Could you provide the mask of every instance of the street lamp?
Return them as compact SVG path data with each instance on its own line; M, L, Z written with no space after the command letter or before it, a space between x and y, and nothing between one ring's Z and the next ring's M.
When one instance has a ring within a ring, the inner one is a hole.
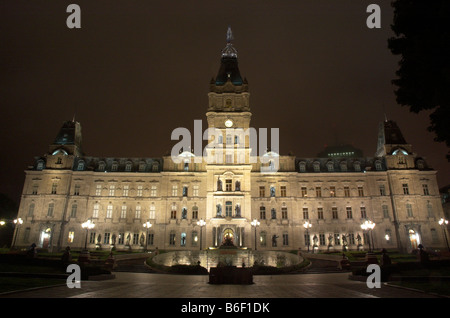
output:
M20 218L18 218L13 220L14 224L17 225L17 229L16 229L13 242L12 247L16 246L15 245L15 244L17 237L19 229L19 227L22 223L23 225L23 220Z
M450 252L450 250L449 243L447 238L446 229L447 224L448 226L449 221L443 218L441 218L438 223L440 224L438 225L441 225L443 230L446 241L447 247Z
M257 239L256 241L257 236L256 229L258 225L259 227L260 223L257 219L254 219L251 223L251 227L252 225L255 229L255 252L257 249Z
M83 229L86 229L85 243L84 250L80 253L79 258L79 262L88 262L90 258L90 254L87 248L87 244L88 232L89 230L94 228L95 226L95 224L89 219L81 225Z
M361 227L363 230L367 230L371 234L369 238L369 252L372 252L373 242L372 230L373 230L376 224L373 222L369 220L366 220L361 226ZM372 238L372 246L371 243L371 236Z
M307 221L305 221L305 223L303 225L306 230L308 240L307 238L308 253L310 250L310 243L309 228L313 227L312 226L312 224Z
M151 229L152 225L148 220L147 222L143 224L144 228L146 228L146 243L145 250L147 253L148 246L149 232L148 234L150 227Z
M202 219L198 221L197 224L198 225L200 226L200 250L202 250L202 229L204 225L205 227L206 223L203 219Z

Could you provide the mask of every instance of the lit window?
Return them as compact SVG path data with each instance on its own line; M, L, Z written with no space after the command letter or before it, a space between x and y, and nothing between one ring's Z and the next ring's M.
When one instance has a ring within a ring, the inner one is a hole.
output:
M139 205L136 206L135 215L135 219L140 219L141 217L141 206Z
M109 190L109 196L114 196L115 192L115 185L110 185Z
M128 196L129 194L129 185L124 185L123 188L123 196Z
M74 231L69 231L68 239L68 243L73 243L74 239Z
M112 205L108 205L107 207L106 218L110 219L111 218L112 218L113 207Z
M143 194L143 186L141 185L140 184L137 188L137 196L142 196Z

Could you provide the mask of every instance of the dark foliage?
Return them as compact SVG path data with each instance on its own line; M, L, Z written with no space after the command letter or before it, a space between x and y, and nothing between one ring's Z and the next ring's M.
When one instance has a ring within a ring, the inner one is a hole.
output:
M418 113L422 111L431 110L429 131L435 133L435 141L444 142L450 147L450 58L450 0L396 0L391 4L394 8L394 18L392 29L396 35L388 41L389 48L394 55L400 55L399 68L395 74L399 77L392 82L397 87L396 94L397 102L403 106L408 106L411 112ZM450 151L446 156L450 162Z

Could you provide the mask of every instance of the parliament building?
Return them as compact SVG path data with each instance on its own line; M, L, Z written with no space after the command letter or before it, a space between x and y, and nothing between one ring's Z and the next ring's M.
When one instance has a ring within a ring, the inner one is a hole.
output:
M211 82L205 109L208 127L223 133L218 137L214 134L209 136L205 154L217 160L197 160L193 152L185 149L175 161L171 155L155 158L117 158L88 156L82 150L82 133L80 123L74 120L65 122L45 155L34 158L34 165L27 167L18 215L23 221L16 229L14 247L26 247L34 243L40 248L58 252L68 246L75 250L86 246L90 249L142 250L146 249L193 250L218 247L227 241L238 247L261 250L340 250L397 249L411 252L421 244L428 248L445 248L445 236L438 223L443 214L435 170L428 166L426 160L415 153L394 121L388 120L380 122L373 157L363 157L360 151L339 147L322 153L316 158L305 158L280 154L269 149L255 161L248 135L232 135L228 133L231 128L249 129L252 116L248 81L240 75L237 55L229 28L226 46L222 51L218 74ZM375 224L373 230L363 230L361 226L367 220ZM92 230L81 227L88 220L96 226Z

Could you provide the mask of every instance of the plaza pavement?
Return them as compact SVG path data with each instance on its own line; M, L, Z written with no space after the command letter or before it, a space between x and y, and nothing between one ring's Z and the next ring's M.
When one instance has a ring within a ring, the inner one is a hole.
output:
M0 298L237 298L241 299L274 298L438 298L436 296L416 291L388 286L382 283L380 288L369 289L365 282L348 280L349 273L305 274L265 276L254 276L254 284L248 285L218 285L208 284L208 275L177 275L150 273L115 272L115 279L100 281L81 281L81 288L69 288L65 285L4 294L0 294Z

